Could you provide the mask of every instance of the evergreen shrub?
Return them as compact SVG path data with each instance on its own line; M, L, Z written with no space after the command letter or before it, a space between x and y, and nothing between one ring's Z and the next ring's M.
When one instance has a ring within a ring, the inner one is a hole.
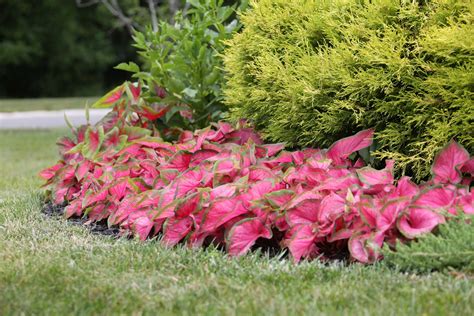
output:
M438 226L438 230L433 234L428 234L421 236L417 242L406 244L398 243L395 251L388 248L384 248L384 260L387 265L396 267L402 271L427 272L434 270L456 269L468 272L474 272L474 232L472 218L467 217L454 220Z
M471 153L474 149L474 73L473 69L474 47L473 7L471 1L433 0L406 1L392 0L357 1L341 0L262 0L251 2L251 8L240 16L245 29L229 41L224 55L228 81L224 93L233 119L244 118L250 119L269 141L285 141L293 147L315 146L324 147L338 139L366 128L376 128L374 157L379 161L388 158L397 160L397 169L420 179L428 177L435 154L453 137Z

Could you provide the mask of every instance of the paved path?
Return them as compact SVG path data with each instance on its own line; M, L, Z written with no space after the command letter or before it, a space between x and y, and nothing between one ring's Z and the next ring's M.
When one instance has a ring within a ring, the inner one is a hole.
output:
M78 126L86 123L85 113L85 109L69 109L71 110L48 111L12 112L14 113L0 113L0 129L21 129L44 128L67 127L64 117L65 113L74 126ZM108 113L111 109L90 109L90 123L95 123Z

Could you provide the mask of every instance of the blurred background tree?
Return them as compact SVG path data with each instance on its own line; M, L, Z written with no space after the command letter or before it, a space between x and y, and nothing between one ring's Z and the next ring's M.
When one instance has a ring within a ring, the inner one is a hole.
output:
M137 61L137 54L132 46L131 29L141 30L148 24L157 25L159 20L172 20L176 11L186 7L185 0L58 0L0 0L0 75L0 97L38 97L83 96L99 95L128 78L129 74L112 68L119 63L126 61Z
M129 78L129 74L113 68L119 63L133 61L139 63L136 51L132 46L133 41L132 36L133 30L142 31L150 24L155 31L161 21L173 22L174 16L179 10L187 10L192 2L196 0L23 0L0 0L0 76L0 98L22 98L76 96L89 96L100 95ZM237 0L225 0L224 4L233 4Z

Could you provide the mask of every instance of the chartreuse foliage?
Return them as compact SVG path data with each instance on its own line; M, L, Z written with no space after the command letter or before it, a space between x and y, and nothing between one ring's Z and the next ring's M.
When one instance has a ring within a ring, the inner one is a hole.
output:
M435 154L453 137L470 152L474 152L474 104L473 100L474 74L474 27L472 23L474 8L472 1L462 0L401 1L395 0L357 1L341 0L252 0L252 8L240 16L245 29L228 42L229 46L224 55L228 82L224 92L234 119L250 118L269 140L286 142L292 146L327 146L339 138L366 128L375 128L376 157L396 159L398 170L405 171L419 179L428 177Z
M398 244L395 251L387 249L384 252L384 261L390 266L394 266L404 271L427 272L434 270L454 269L458 269L469 272L474 272L474 230L471 218L449 221L444 225L440 225L437 234L428 234L420 237L418 241L410 244Z

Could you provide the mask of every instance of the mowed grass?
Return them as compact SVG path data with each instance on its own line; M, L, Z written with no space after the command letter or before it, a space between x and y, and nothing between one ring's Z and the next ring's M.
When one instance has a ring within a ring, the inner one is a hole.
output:
M381 264L370 266L333 264L325 266L314 261L295 265L288 259L272 258L256 253L233 260L216 249L192 250L181 247L170 249L163 248L156 241L140 242L136 240L114 239L89 233L84 227L73 226L65 221L47 218L40 213L41 197L38 186L42 182L35 176L38 170L53 163L56 158L55 139L66 131L55 130L51 131L0 131L0 315L21 314L38 314L53 315L78 314L231 315L369 315L474 315L474 292L472 279L463 274L449 273L436 273L420 275L400 273Z
M84 109L87 102L90 105L94 103L99 97L71 97L69 98L49 98L27 99L0 99L0 112L30 111L52 110L73 109Z

